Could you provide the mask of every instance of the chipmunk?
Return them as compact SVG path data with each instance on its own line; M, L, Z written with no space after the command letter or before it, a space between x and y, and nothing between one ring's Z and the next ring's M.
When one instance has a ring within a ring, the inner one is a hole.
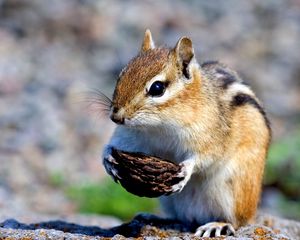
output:
M270 140L270 126L262 105L248 85L244 84L236 72L221 63L212 61L201 64L197 62L191 40L187 37L181 37L174 48L155 47L150 31L146 30L140 53L129 62L121 72L115 88L110 108L110 119L118 125L103 153L103 162L106 169L113 178L118 179L118 173L111 163L114 159L111 155L112 148L130 152L140 152L171 160L181 165L183 170L179 174L184 177L181 182L173 186L173 194L161 197L160 201L164 210L170 217L183 221L195 223L199 226L194 234L205 237L210 236L233 235L237 228L253 221L259 201L265 162Z

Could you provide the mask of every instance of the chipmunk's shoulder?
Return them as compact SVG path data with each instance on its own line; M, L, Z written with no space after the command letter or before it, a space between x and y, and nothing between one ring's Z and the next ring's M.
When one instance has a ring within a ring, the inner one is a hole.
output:
M225 64L218 61L207 61L201 64L201 68L203 73L209 80L212 84L224 90L228 89L231 85L235 84L235 83L247 86L237 73L232 69Z

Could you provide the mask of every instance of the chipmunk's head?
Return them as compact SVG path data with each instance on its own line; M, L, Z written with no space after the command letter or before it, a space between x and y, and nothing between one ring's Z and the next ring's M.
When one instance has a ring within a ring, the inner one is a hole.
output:
M114 92L110 114L111 119L116 123L134 127L142 127L159 126L169 124L176 124L176 122L185 122L190 116L194 110L193 101L199 96L201 77L200 70L195 58L192 42L189 38L183 37L179 40L174 48L156 48L152 39L151 33L148 29L145 34L140 53L128 63L128 64L121 72Z

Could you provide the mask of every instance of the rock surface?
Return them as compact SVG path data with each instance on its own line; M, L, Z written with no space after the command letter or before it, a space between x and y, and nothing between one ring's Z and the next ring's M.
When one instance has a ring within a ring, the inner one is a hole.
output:
M168 238L179 239L201 239L194 237L192 233L196 227L171 220L159 218L153 215L145 214L140 214L134 218L131 222L123 224L119 226L108 229L104 229L96 226L84 226L72 223L61 221L52 221L29 224L20 223L12 218L0 223L0 239L24 239L28 240L33 239L120 239L131 238L154 239ZM300 239L300 223L297 222L264 215L259 217L256 224L243 227L239 229L234 237L210 238L213 239L227 239L231 240L238 239L276 239L280 240L291 239L295 240Z

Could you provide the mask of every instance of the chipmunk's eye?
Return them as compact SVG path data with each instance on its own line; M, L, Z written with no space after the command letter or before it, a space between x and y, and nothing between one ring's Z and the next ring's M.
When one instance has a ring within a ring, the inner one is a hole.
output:
M164 93L166 88L166 84L163 82L159 81L155 81L151 86L148 92L149 95L157 97L162 96Z

